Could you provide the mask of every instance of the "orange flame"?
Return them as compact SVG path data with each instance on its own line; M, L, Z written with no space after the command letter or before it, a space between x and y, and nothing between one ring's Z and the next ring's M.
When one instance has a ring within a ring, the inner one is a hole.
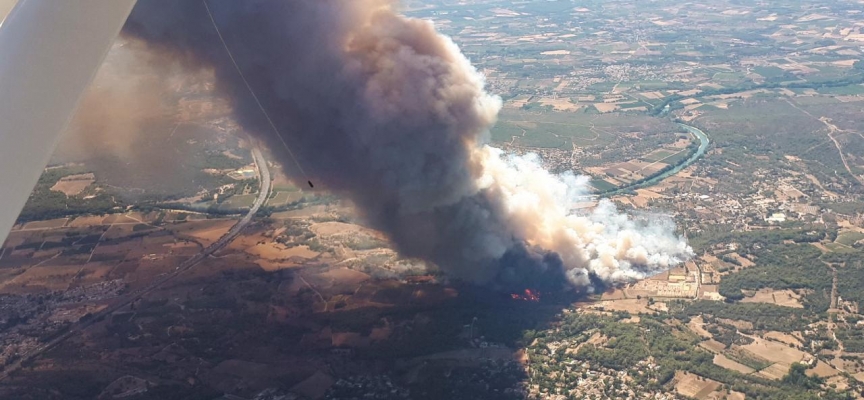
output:
M511 298L515 300L529 301L536 302L540 300L540 293L529 289L525 289L523 293L517 293L511 294Z

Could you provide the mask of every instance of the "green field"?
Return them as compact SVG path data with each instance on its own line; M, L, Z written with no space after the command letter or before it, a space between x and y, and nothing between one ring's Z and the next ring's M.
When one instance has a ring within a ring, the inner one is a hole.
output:
M491 131L493 143L508 143L516 136L515 144L528 147L545 148L569 148L574 143L581 146L592 145L603 145L611 142L615 137L591 129L592 116L580 113L552 112L545 112L541 113L521 111L511 111L502 112L499 122Z
M596 83L589 86L589 88L593 91L604 93L605 92L610 92L615 86L615 82L603 82L599 83Z
M590 185L596 189L597 191L602 192L612 190L616 188L616 186L604 180L600 179L593 179L590 181Z
M817 89L817 92L821 94L846 95L859 95L864 94L864 85L857 84L859 85L854 85L835 87L825 87Z
M864 233L858 232L846 232L841 234L837 237L836 242L847 246L852 246L856 242L860 240L864 239Z
M230 210L244 208L248 208L252 206L257 198L257 194L249 194L245 195L237 195L230 198L221 203L219 208L222 210Z
M676 165L682 162L690 156L692 152L686 150L686 149L679 152L664 160L663 159L663 163L671 165Z
M768 79L780 77L786 74L786 71L778 67L770 66L757 66L753 67L753 71L758 74Z
M267 205L273 207L277 207L292 203L299 201L303 199L303 194L298 191L294 191L290 192L276 192L274 196L268 200Z
M641 81L635 84L642 90L650 90L666 88L668 85L668 83L663 81Z
M667 158L677 153L675 151L667 149L658 149L641 158L648 162L656 162Z
M640 101L639 102L625 103L619 103L620 110L625 111L628 109L643 107L648 107L648 105Z
M856 253L855 249L852 248L846 245L841 244L836 242L832 243L825 244L825 247L829 249L832 253L849 254Z
M714 74L712 78L713 81L722 82L740 82L746 80L743 74L736 72L719 72Z
M571 142L569 138L565 138L554 133L552 133L552 130L546 130L541 128L534 132L528 134L524 137L517 138L517 142L520 146L538 148L554 148L563 149L569 146Z

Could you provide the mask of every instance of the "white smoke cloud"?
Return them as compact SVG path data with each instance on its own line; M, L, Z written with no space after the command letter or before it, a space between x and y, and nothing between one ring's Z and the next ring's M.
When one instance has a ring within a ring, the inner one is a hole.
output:
M589 177L567 173L555 175L543 168L537 155L507 155L501 150L487 145L477 149L483 160L484 174L478 181L478 187L492 189L500 194L514 233L531 245L557 253L561 257L568 279L577 286L589 286L588 272L608 283L617 284L641 279L679 264L693 256L693 252L684 239L675 233L675 225L670 219L657 216L644 216L638 220L619 212L611 201L603 199L591 210L573 209L574 205L590 198Z

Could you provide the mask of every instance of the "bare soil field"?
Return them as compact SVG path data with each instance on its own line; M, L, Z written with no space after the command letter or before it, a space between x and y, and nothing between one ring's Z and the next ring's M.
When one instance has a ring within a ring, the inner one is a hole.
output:
M32 257L35 259L39 259L44 258L53 257L63 251L61 250L63 249L51 249L49 250L42 250L34 252Z
M203 245L208 246L223 236L237 221L231 220L220 220L218 221L202 221L188 222L167 226L166 229L176 234L191 236L201 241Z
M751 267L755 265L756 264L752 261L744 257L737 253L732 253L728 255L732 257L736 260L743 266L741 267Z
M758 375L771 379L778 380L783 378L789 371L790 365L782 363L776 363L758 372Z
M25 271L11 280L0 283L0 291L7 293L32 293L49 292L59 290L66 290L72 280L82 267L77 265L68 265L66 266L36 266L29 268Z
M183 256L187 256L189 257L193 256L202 250L202 248L200 245L193 242L180 241L175 243L166 243L161 246L167 248L169 253L173 255Z
M710 351L718 354L725 350L725 345L713 339L700 342L700 346Z
M789 345L794 347L802 345L801 340L795 336L785 333L773 331L767 333L763 336L767 339L770 339L778 341Z
M102 225L102 221L104 220L105 216L81 216L77 217L70 222L68 226L74 228L87 227L91 226Z
M819 360L815 366L807 371L807 375L812 376L817 376L823 378L834 376L840 374L838 370L823 361Z
M97 255L111 253L119 255L123 254L123 259L132 260L142 257L147 254L158 253L163 253L164 250L161 251L154 246L144 246L145 238L137 238L130 240L126 240L121 243L114 245L100 245L96 248L97 252L94 252L93 256L95 259Z
M266 204L269 206L277 207L299 201L303 199L303 194L299 192L277 192L276 196L272 198L268 199Z
M295 268L301 265L292 261L286 260L269 260L261 258L254 260L254 262L259 267L265 271L272 272L288 269ZM251 258L247 258L247 260L251 260Z
M666 196L647 189L637 189L637 196L630 198L631 202L636 206L642 208L647 207L650 201L653 199L665 198Z
M101 244L92 251L91 261L106 261L119 262L125 259L130 251L130 244L125 242L121 243L115 244Z
M59 228L65 226L68 221L68 218L62 218L56 219L42 221L38 221L30 222L24 225L23 229L28 230L48 229L52 229Z
M11 248L19 246L25 243L30 236L32 232L22 231L18 231L12 230L9 234L6 239L5 243L3 243L3 247L7 248Z
M602 308L606 311L625 311L631 313L652 313L653 311L647 308L647 299L621 299L623 300L605 301L601 301L595 308Z
M514 98L509 100L505 103L505 107L519 109L526 105L530 101L532 96L518 96Z
M739 329L744 330L751 330L754 328L752 323L748 321L736 320L720 318L717 318L717 320L723 323L728 324L734 326Z
M826 380L826 384L830 387L835 387L839 391L844 391L848 389L849 385L849 379L845 376L840 375L836 375Z
M133 262L137 265L134 270L126 275L126 281L131 285L143 285L150 282L160 274L168 273L174 271L178 265L187 259L186 257L164 255L155 259L143 259Z
M619 105L618 104L610 103L594 103L593 105L599 112L603 113L607 113L612 112L618 109Z
M141 223L141 220L130 215L122 214L113 214L105 217L102 222L104 224L128 224Z
M50 190L64 193L67 197L78 195L88 187L95 182L95 175L92 173L88 173L84 174L74 175L64 177L58 180L50 189Z
M689 98L679 101L683 104L687 105L696 104L700 104L701 106L701 102L699 100L692 98Z
M285 247L284 245L272 242L260 243L245 250L246 252L255 256L270 260L278 260L287 259L293 257L297 257L307 259L312 259L318 256L320 253L310 250L308 246Z
M807 354L790 346L756 337L753 337L754 342L750 344L741 347L757 356L773 362L786 364L786 368L787 372L792 363L804 360Z
M320 236L330 236L342 234L354 234L366 229L358 225L350 224L339 222L325 222L323 223L318 223L311 226L310 229L316 234Z
M618 288L614 288L603 293L601 299L602 300L620 300L626 298L626 294L624 290Z
M709 332L704 329L704 322L701 315L691 319L687 324L688 328L689 328L695 333L700 336L704 338L709 339L714 338Z
M707 398L708 395L716 390L720 387L720 383L716 381L701 377L697 375L685 372L678 371L675 375L675 391L684 396L696 398L701 400Z
M348 285L358 285L371 278L368 274L362 272L344 268L334 268L321 275L333 280L333 281Z
M298 246L285 249L283 253L288 257L285 258L297 257L307 259L312 259L318 257L321 253L316 252L309 249L309 247L304 245L305 246Z
M100 262L92 262L83 265L75 278L74 285L84 286L107 281L110 272L114 269L114 265Z
M572 103L569 99L565 98L542 98L538 101L544 106L548 105L553 107L557 111L576 111L583 107L582 106Z
M662 93L654 91L655 92L642 92L638 94L647 99L661 99L665 97Z
M804 308L799 295L791 290L784 290L762 289L755 292L752 297L746 297L741 301L744 303L767 303L794 308Z
M296 210L287 211L275 213L271 216L275 219L296 219L309 218L317 215L321 215L327 213L327 206L321 205L317 205L315 206L307 207L302 209Z
M124 225L110 225L105 231L103 236L103 240L107 240L118 239L129 236L135 233L133 229L134 229L134 225L130 224L126 224Z
M749 374L755 372L755 370L742 364L730 359L722 354L715 354L713 361L714 364L727 369L736 371L745 374Z

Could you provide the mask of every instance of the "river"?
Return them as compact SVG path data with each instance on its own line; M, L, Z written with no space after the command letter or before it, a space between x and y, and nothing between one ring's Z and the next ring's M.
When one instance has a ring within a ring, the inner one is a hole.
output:
M704 132L697 128L680 122L678 125L684 128L700 141L699 147L695 153L685 160L667 171L657 175L646 181L636 184L630 185L599 193L597 195L604 197L609 197L620 194L626 191L653 186L670 176L675 175L683 169L695 163L706 151L710 143L710 139Z

